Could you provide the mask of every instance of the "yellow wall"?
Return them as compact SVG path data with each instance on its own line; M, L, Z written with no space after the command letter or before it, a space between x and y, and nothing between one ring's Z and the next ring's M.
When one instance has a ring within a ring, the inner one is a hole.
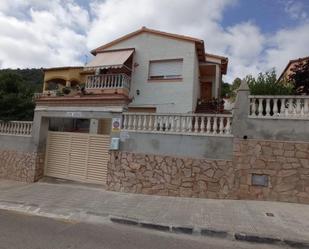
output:
M80 74L83 70L82 66L81 68L68 68L50 69L45 70L44 77L44 88L42 89L46 89L47 84L46 82L51 80L54 79L62 79L66 81L76 81L80 83L85 83L86 77L84 74Z

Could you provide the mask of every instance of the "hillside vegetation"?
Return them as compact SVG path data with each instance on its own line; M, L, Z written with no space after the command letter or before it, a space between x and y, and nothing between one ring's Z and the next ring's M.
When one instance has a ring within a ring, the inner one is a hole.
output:
M0 72L0 120L6 121L13 120L32 120L33 118L34 109L35 105L33 100L33 96L35 92L41 92L43 81L43 71L40 69L1 69Z

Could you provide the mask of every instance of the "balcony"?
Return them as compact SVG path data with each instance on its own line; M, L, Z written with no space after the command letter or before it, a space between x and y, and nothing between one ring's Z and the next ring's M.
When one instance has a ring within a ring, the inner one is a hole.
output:
M87 78L85 87L86 91L93 92L97 93L98 91L107 90L112 90L112 92L118 92L119 89L124 91L124 92L128 93L130 88L130 82L131 80L129 76L123 73L119 73L121 74L112 74L92 75L88 76Z
M56 89L54 90L46 90L41 93L36 93L34 97L38 105L73 105L75 106L100 105L104 106L109 105L121 105L129 103L130 99L129 98L130 78L127 74L123 73L113 73L115 74L110 74L90 75L86 77L84 86L80 84L69 86L65 86L62 84L57 84Z

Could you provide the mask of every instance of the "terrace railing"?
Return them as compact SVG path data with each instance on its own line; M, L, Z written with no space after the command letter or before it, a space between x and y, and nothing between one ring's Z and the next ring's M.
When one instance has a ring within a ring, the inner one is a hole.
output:
M124 88L129 89L130 85L130 78L128 75L121 73L123 74L109 74L95 75L91 75L87 77L85 89L103 89L120 88Z
M231 136L231 129L232 115L210 114L163 114L141 113L123 113L123 122L122 129L128 131L150 133L175 134L191 135L214 136Z
M32 122L24 121L11 121L7 122L3 121L0 121L0 135L9 135L26 136L30 136L32 131Z
M250 95L249 98L250 102L250 106L249 117L256 118L261 118L284 119L309 119L309 96L270 96Z

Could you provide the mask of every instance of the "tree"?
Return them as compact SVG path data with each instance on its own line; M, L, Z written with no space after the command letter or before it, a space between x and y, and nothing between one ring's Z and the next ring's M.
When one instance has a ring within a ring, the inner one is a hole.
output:
M235 91L238 89L241 83L241 79L238 77L236 78L235 78L232 84L232 90Z
M293 86L292 86L288 84L278 83L276 73L274 69L271 69L273 70L263 73L259 73L257 77L258 78L255 78L251 75L247 75L245 78L248 84L250 91L251 95L290 95L294 93Z
M309 94L309 59L306 60L298 63L291 69L292 73L289 75L288 80L292 82L294 86L295 92L298 94Z
M237 93L237 91L241 83L241 79L238 77L236 78L235 78L230 88L230 94L229 96L232 102L235 101Z
M230 97L231 93L231 85L229 83L223 82L222 81L221 96L222 97Z
M35 86L30 86L25 83L20 75L10 72L5 72L0 75L0 120L6 120L4 121L15 120L33 120L33 114L35 105L33 101L33 94L35 90Z

